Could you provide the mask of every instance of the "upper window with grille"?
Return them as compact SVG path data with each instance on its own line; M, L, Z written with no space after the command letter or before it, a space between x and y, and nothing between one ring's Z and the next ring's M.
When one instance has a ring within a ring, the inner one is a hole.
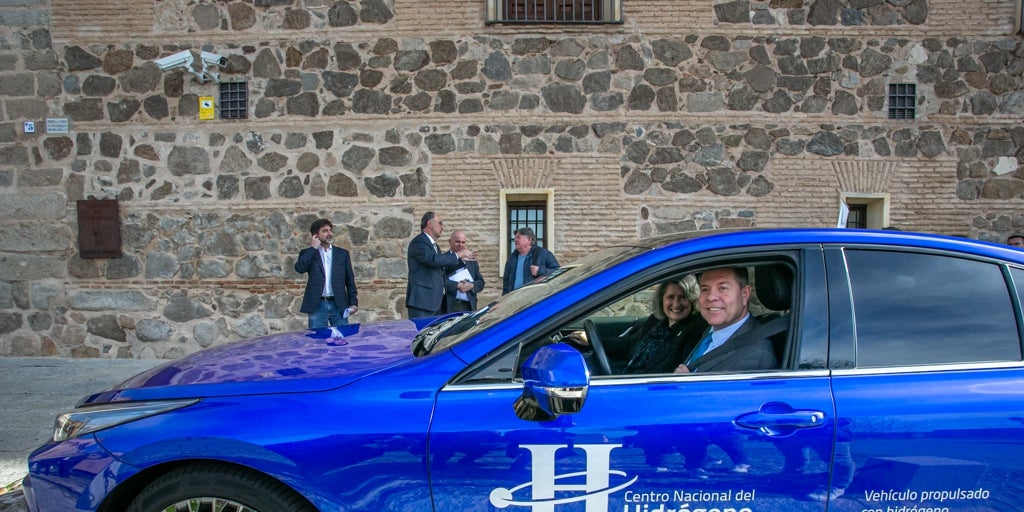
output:
M543 23L566 24L622 23L621 0L487 0L487 23L514 23L537 24Z
M237 81L233 82L220 82L219 87L220 96L219 101L220 113L222 119L246 119L248 116L248 93L247 82L243 81Z
M889 101L888 116L889 119L914 119L916 115L917 94L916 93L916 84L910 83L902 83L898 84L889 84L888 103Z

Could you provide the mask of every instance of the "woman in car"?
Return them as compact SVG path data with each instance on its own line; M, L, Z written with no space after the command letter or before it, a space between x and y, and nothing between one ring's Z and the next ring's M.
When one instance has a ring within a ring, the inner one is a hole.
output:
M699 290L695 276L688 275L681 280L672 280L661 283L652 298L652 314L645 319L639 320L617 337L602 341L612 366L612 374L645 374L670 373L675 369L676 363L692 351L707 326L696 307Z

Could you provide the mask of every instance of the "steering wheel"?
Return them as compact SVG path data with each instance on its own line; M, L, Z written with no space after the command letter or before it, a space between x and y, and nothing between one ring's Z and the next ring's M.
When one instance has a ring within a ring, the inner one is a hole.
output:
M593 350L595 357L596 355L598 365L603 375L611 375L612 373L609 361L599 336L596 324L590 319L586 319L583 324L584 329L590 346Z

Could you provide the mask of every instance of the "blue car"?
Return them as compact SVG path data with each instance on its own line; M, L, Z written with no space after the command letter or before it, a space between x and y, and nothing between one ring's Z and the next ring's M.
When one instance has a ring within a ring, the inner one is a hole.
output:
M614 246L594 253L473 313L280 334L214 347L137 375L112 389L92 395L58 419L52 441L32 452L23 490L32 511L304 511L725 512L814 511L947 512L1020 511L1024 502L1024 366L1022 362L1024 251L971 240L891 231L837 230L753 230L681 235Z

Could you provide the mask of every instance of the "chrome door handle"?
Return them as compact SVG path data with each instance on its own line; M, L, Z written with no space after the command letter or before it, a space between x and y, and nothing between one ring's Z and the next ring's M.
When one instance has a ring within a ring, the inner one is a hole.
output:
M798 429L822 427L825 423L825 412L815 410L798 410L779 402L771 402L763 405L757 412L746 413L738 417L733 421L739 426L757 430L766 435L773 436L784 436L790 434Z

